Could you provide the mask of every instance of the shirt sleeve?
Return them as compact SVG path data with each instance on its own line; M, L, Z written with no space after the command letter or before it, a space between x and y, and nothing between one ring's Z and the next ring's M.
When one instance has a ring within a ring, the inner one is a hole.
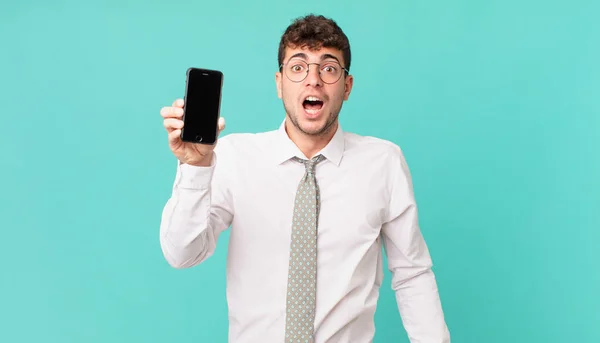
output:
M219 151L215 149L210 166L204 167L192 166L178 162L176 176L171 195L163 209L160 227L160 243L163 254L168 263L175 268L187 268L192 267L204 261L214 253L218 239L221 233L230 226L233 218L233 210L229 185L227 181L226 167L219 160Z
M397 147L392 164L390 202L386 221L382 228L382 235L384 247L388 258L388 267L392 275L392 284L402 321L411 343L450 343L450 337L443 313L436 280L432 269L432 260L427 246L419 227L417 206L415 200L411 176L407 165L401 150Z

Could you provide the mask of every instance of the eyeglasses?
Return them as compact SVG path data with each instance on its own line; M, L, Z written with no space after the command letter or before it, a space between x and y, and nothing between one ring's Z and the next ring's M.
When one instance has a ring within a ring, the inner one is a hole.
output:
M329 61L322 63L308 63L302 60L297 59L293 59L283 64L279 67L283 69L284 73L289 80L293 82L301 82L306 78L309 72L309 66L313 64L319 66L319 76L324 83L331 84L335 83L340 79L343 72L350 73L347 69L342 67L338 62L333 61Z

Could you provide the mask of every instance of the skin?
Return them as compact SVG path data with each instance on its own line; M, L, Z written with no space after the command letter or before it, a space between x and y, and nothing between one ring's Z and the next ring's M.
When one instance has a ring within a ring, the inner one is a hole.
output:
M183 99L178 99L173 102L171 106L161 108L160 114L163 118L163 125L167 131L169 146L172 152L181 163L197 166L210 166L212 159L214 149L217 143L213 145L202 144L183 142L180 136L184 125L183 118L183 107L184 103ZM224 118L220 118L218 124L219 134L225 127L225 122Z
M338 117L344 101L348 100L353 84L353 76L344 74L335 84L324 84L319 76L318 71L315 65L311 65L309 74L302 82L296 83L291 81L279 71L275 74L278 97L282 99L286 114L285 128L289 137L308 158L312 158L316 153L326 146L336 132L338 125ZM210 145L183 142L180 137L183 126L183 99L177 99L171 105L161 108L160 113L163 118L163 125L167 131L169 146L172 152L181 163L197 166L210 166L216 144ZM309 63L319 63L325 60L336 59L344 66L342 51L331 48L324 48L314 51L303 48L286 48L284 63L297 54L303 54L302 59ZM324 100L322 111L316 116L309 116L304 110L302 104L307 95L314 95ZM219 134L225 129L225 119L221 117L218 124Z
M344 74L335 84L326 84L320 79L317 66L311 64L309 73L303 81L298 83L290 81L282 72L275 73L278 96L283 102L286 113L286 121L285 126L288 136L308 158L312 157L328 144L338 128L338 117L344 101L348 100L353 84L353 76ZM291 58L300 56L302 60L311 63L318 63L329 60L336 59L344 66L342 51L332 48L322 48L316 51L311 51L306 48L291 48L287 47L283 61L285 63ZM323 109L317 117L313 118L305 113L302 104L307 95L314 95L324 100Z

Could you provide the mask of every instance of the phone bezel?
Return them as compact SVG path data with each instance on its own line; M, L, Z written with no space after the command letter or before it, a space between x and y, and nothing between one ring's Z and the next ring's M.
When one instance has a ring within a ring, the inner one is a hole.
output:
M186 82L184 100L184 105L183 109L184 113L182 119L184 123L184 127L182 128L180 137L183 142L193 143L198 144L213 145L217 143L219 131L218 126L218 122L220 117L222 98L224 76L223 71L211 69L191 67L186 70ZM206 141L202 138L200 141L192 139L185 139L184 136L187 100L189 79L190 79L190 74L193 70L201 73L214 74L218 75L220 79L219 92L219 96L217 110L217 124L215 127L214 141Z

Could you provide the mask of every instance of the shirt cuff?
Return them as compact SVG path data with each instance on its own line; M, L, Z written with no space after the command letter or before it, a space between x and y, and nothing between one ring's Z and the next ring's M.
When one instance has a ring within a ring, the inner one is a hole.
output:
M178 178L177 187L185 189L205 189L209 188L216 163L216 155L213 151L213 155L210 166L195 166L179 162L178 163Z

